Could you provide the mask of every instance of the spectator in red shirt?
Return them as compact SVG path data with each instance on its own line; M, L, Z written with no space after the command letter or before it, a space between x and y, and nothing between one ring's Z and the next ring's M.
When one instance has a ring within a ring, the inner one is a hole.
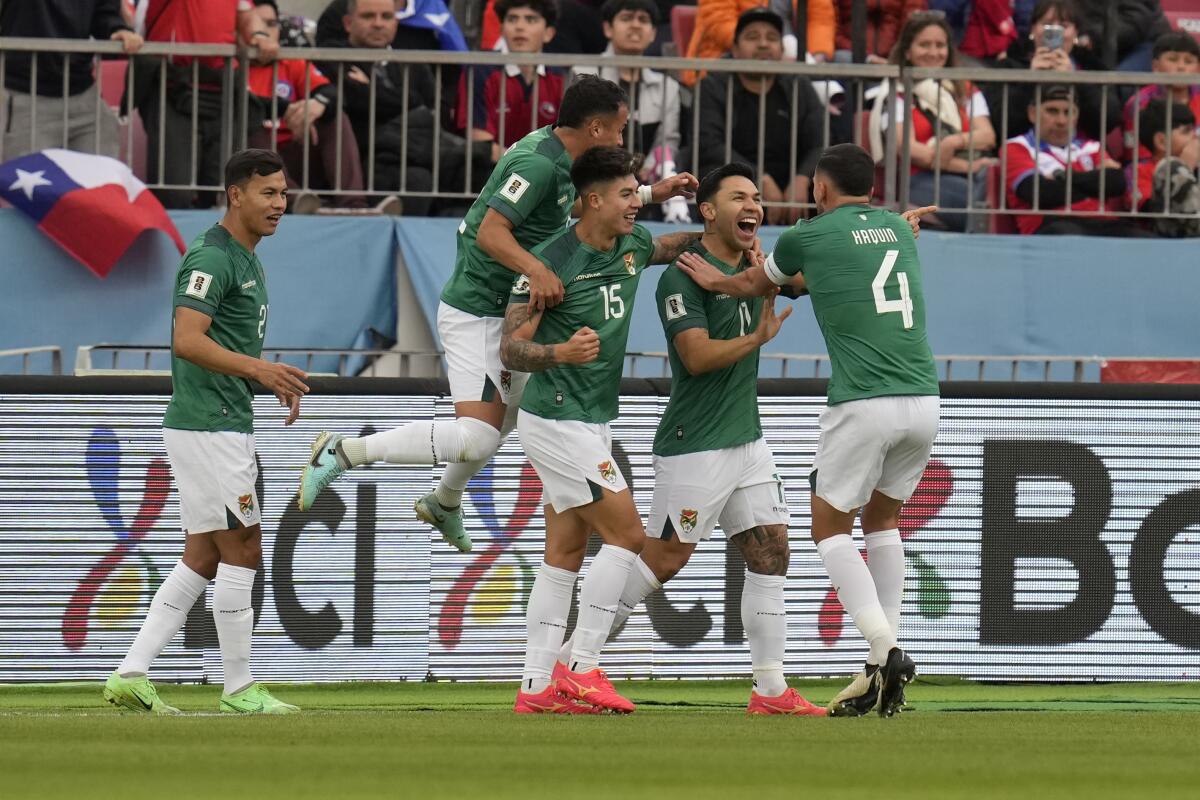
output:
M1068 193L1067 171L1071 170L1070 193L1070 210L1076 212L1119 211L1123 203L1127 181L1120 165L1108 156L1099 141L1070 137L1079 111L1069 87L1052 85L1043 90L1040 109L1032 101L1028 108L1029 131L1006 142L1005 183L1009 208L1060 211L1067 209ZM1016 226L1021 233L1127 236L1149 235L1135 224L1109 216L1058 216L1035 213L1016 215Z
M542 65L504 66L469 69L460 81L457 123L473 141L493 141L493 161L498 161L505 149L535 129L556 123L564 86L561 71L548 69ZM514 53L540 53L553 36L558 12L554 0L497 0L495 8L507 50ZM473 80L473 98L468 105L467 80Z
M960 52L978 60L988 62L1005 53L1010 45L1017 39L1017 30L1014 18L1012 0L975 0L972 4L959 48Z
M251 131L249 147L270 148L272 143L271 129L277 120L275 148L284 161L286 179L290 188L297 189L304 174L305 151L304 130L309 131L308 187L316 189L343 189L360 192L363 188L363 176L356 138L345 114L338 114L336 87L311 62L296 59L270 60L259 57L248 69L248 83L250 91L275 106L275 113L268 111L261 130ZM255 0L254 12L261 18L273 41L279 42L279 14L276 0ZM367 203L361 195L336 195L334 203L340 207L363 208ZM307 212L321 204L312 194L306 202L303 195L293 194L289 199L294 211L300 206ZM333 185L340 172L340 186ZM341 142L340 152L338 147L339 127Z
M1200 84L1168 86L1154 84L1143 88L1128 100L1124 108L1123 124L1125 149L1123 158L1127 161L1132 159L1135 140L1134 117L1153 100L1169 98L1171 102L1187 105L1195 118L1200 119ZM1188 33L1181 31L1173 31L1156 38L1153 48L1152 69L1155 73L1173 74L1194 74L1200 71L1200 44ZM1150 154L1144 150L1138 158L1147 158Z
M147 135L147 162L148 182L177 186L198 185L220 186L223 182L221 141L224 100L222 94L224 58L196 58L198 80L194 82L192 58L176 56L164 61L155 57L137 60L133 104L139 109ZM279 52L260 17L253 12L252 0L149 0L145 16L146 42L233 44L239 39L248 47L257 47L259 56L273 60ZM217 192L196 192L191 189L159 189L154 192L167 208L210 207L216 202ZM262 106L251 103L253 119L239 121L249 127L261 125ZM166 69L165 103L160 103L160 69ZM193 103L196 109L195 151L193 156ZM162 164L158 159L160 146L163 150Z
M1200 183L1197 179L1197 167L1200 163L1200 140L1197 136L1195 116L1187 105L1176 103L1171 105L1168 127L1168 102L1160 97L1150 101L1139 114L1139 133L1141 149L1149 157L1138 160L1134 177L1134 163L1128 166L1130 191L1127 195L1128 206L1143 212L1190 215L1186 218L1161 218L1153 220L1150 227L1159 235L1175 237L1200 235Z

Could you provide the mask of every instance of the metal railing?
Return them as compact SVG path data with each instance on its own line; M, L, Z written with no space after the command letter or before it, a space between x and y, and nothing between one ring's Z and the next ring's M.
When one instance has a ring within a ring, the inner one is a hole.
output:
M0 359L10 359L19 358L21 366L19 374L30 374L31 361L37 356L45 354L49 356L50 364L50 374L57 375L62 375L62 355L61 348L57 346L37 346L35 347L19 348L0 350ZM7 374L14 374L4 367L5 365L12 362L0 361L0 373Z
M298 348L263 348L263 358L272 361L290 363L306 371L333 374L340 377L357 376L364 377L444 376L444 371L441 351L407 351L378 349ZM170 348L156 345L130 345L99 344L77 348L74 375L145 373L170 374Z
M913 98L917 84L928 77L997 88L1001 107L990 110L998 134L1022 132L1008 110L1014 90L1032 85L1036 107L1040 108L1043 86L1101 87L1100 125L1106 132L1120 121L1123 111L1109 100L1111 87L1191 86L1196 76L1151 73L1059 72L957 68L936 70L881 66L620 56L318 48L282 49L280 58L321 63L337 92L333 141L314 144L310 136L298 135L290 146L299 150L300 174L290 176L300 189L342 200L393 193L404 197L407 214L439 202L447 214L473 200L491 170L493 154L471 140L485 126L475 115L476 72L508 65L567 69L577 67L707 71L713 80L692 94L691 106L673 124L691 139L676 166L694 171L734 156L735 131L744 134L747 119L735 118L734 91L719 92L718 84L733 85L737 74L763 74L784 85L790 106L787 159L767 164L766 135L779 127L767 121L768 94L758 94L754 153L746 154L760 174L802 175L819 149L841 138L867 146L874 102L895 121L898 98ZM205 74L221 78L208 96L220 98L220 158L258 138L265 146L279 147L280 107L271 101L261 122L252 113L246 73L255 53L229 45L148 44L129 64L123 86L129 96L140 86L144 110L158 114L149 125L147 185L161 193L221 190L212 164L202 165L200 92L185 92L187 85L202 83L198 56L218 59L221 67ZM1162 212L1104 208L1120 196L1101 177L1096 210L1071 209L1080 194L1072 169L1065 172L1066 204L1061 208L1043 208L1041 186L1048 178L1035 169L1032 208L1014 208L1007 197L1008 150L999 141L994 167L964 173L968 202L956 205L943 196L943 162L933 162L934 200L944 211L993 218L1050 211L1062 216L1180 219L1196 216L1172 211L1169 191ZM912 113L905 113L902 122L878 131L882 147L877 189L885 206L906 207L911 199ZM111 57L121 55L119 42L0 38L0 85L13 53L85 53ZM169 113L186 116L191 134L186 180L167 180L165 135L169 99L183 105ZM800 119L812 97L803 78L843 92L840 106L823 101L805 117L812 131L802 130ZM316 163L314 147L334 147L334 172L319 186L309 168ZM766 209L783 209L788 220L814 208L806 196L767 200ZM362 185L348 185L341 156L354 144L361 155ZM966 159L971 163L991 152L975 146L974 126L966 131ZM366 86L366 107L347 108L346 90ZM539 83L531 88L529 128L539 127ZM130 121L124 132L127 161L132 161L137 121ZM509 139L510 114L501 114L495 135L503 146ZM991 204L981 208L973 199L979 182L987 182ZM632 122L627 146L644 150L640 127ZM453 118L448 107L461 80L462 113ZM938 148L949 132L935 115L933 145ZM31 79L35 86L38 64L48 55L31 62ZM1136 144L1141 120L1135 114L1132 135ZM500 107L506 107L506 82L501 81ZM311 96L312 76L306 76L303 96ZM273 86L279 77L278 61L270 67ZM366 134L366 141L352 140L354 127ZM63 70L64 95L69 83L70 65ZM1134 146L1132 165L1136 179L1139 154ZM170 78L165 63L190 58L186 64L173 63ZM149 89L143 71L156 70ZM254 119L261 127L251 132L244 121ZM422 120L422 138L414 135L418 117ZM340 124L343 117L357 119L357 126ZM105 113L98 93L95 116ZM35 121L39 97L30 98ZM1041 139L1040 115L1032 128ZM354 65L370 66L369 74Z

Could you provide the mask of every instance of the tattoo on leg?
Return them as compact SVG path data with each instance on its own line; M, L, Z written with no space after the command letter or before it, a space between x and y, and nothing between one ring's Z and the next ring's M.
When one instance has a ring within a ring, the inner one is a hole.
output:
M789 545L785 526L757 526L732 537L734 542L738 545L742 553L748 569L752 572L764 575L786 575L789 562Z

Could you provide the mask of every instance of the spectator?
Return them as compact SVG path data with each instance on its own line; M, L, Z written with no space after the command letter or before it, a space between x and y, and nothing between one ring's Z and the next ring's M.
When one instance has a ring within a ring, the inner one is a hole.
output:
M640 178L643 183L651 184L674 173L681 139L680 118L680 86L674 79L659 71L605 67L581 67L573 68L572 75L596 74L621 86L630 98L632 108L627 129L627 143L633 150L647 155ZM658 7L654 0L607 0L603 7L603 31L609 42L604 55L642 55L655 40L658 22Z
M928 0L929 10L943 13L952 31L954 42L962 42L971 23L971 17L977 8L984 5L993 6L997 0ZM1035 0L998 0L1009 9L1018 36L1025 36L1029 31L1033 8ZM989 13L985 12L984 16L990 18L995 16L994 10ZM960 52L964 52L960 45Z
M1200 120L1200 85L1177 85L1169 87L1159 84L1155 84L1143 88L1125 104L1123 117L1124 149L1123 159L1127 161L1132 158L1135 143L1134 116L1154 99L1165 99L1169 95L1171 102L1187 105L1195 117ZM1194 74L1200 71L1200 44L1188 33L1181 31L1170 31L1156 39L1153 47L1152 70L1157 73L1172 74Z
M959 49L963 55L988 64L1005 53L1018 36L1011 0L976 0L971 5Z
M1170 25L1163 13L1159 0L1079 0L1081 15L1077 23L1093 40L1095 50L1106 69L1141 72L1150 71L1153 43L1160 36L1170 30Z
M698 142L700 174L704 174L725 163L736 160L755 167L762 160L760 186L765 203L805 203L809 198L810 177L823 145L823 107L811 83L806 77L746 72L733 74L724 72L706 76L699 88L699 135ZM732 58L763 61L782 61L784 23L777 13L759 6L743 12L736 22ZM772 224L791 224L801 216L801 209L773 205L767 209L767 220ZM760 101L765 107L766 130L759 132ZM732 108L732 117L726 118L727 106ZM791 160L794 145L796 161L793 168ZM725 149L728 134L731 150Z
M996 64L999 68L1057 71L1104 70L1103 64L1091 48L1089 38L1079 32L1080 14L1074 0L1039 0L1033 11L1033 22L1028 37L1018 40ZM1104 141L1108 133L1119 125L1118 96L1109 86L1079 84L1073 86L1079 111L1078 122L1080 132L1088 138ZM1027 107L1036 97L1036 84L1008 84L1008 111L1009 131L997 130L998 136L1007 139L1022 133ZM990 107L996 110L993 119L1004 119L1000 112L1004 107L1004 84L993 83L984 88ZM1061 35L1061 47L1046 47L1048 25L1053 39ZM1107 93L1107 108L1104 98Z
M964 209L986 206L987 181L986 170L996 161L989 156L996 144L996 135L991 122L988 105L982 93L969 82L956 83L949 80L924 79L914 84L912 101L897 90L896 137L903 137L905 112L911 114L910 141L911 160L910 201L919 206L939 204L938 221L950 230L965 231L972 222L981 227L987 222L982 215L969 215ZM903 67L940 68L957 66L957 55L950 39L951 32L943 14L935 12L919 12L910 16L893 50L890 62ZM889 90L878 92L871 115L872 150L877 160L883 155L882 144L890 118L887 107Z
M559 0L554 36L545 47L545 53L560 53L595 54L604 51L608 44L603 29L603 15L602 10L605 0Z
M717 58L729 51L734 42L736 28L742 15L750 10L768 5L767 0L699 0L695 27L686 54L687 58ZM784 27L784 34L796 39L796 34L789 33L799 18L805 21L805 39L807 51L822 59L832 59L835 26L833 0L770 0L770 7L775 10L780 2L787 15L776 13ZM686 70L680 72L680 82L690 87L704 77L704 73ZM792 59L798 57L798 45L789 52ZM788 53L788 48L781 42L781 58Z
M0 161L47 148L62 148L117 157L119 147L116 113L100 100L93 76L93 54L34 54L12 51L6 54L4 86L0 88L0 128L3 137ZM38 2L0 2L0 35L15 37L120 40L126 53L134 53L142 46L142 39L123 21L118 0L42 0ZM37 58L37 86L32 86L32 62ZM64 88L64 71L68 82Z
M492 142L492 161L498 161L504 150L533 130L556 123L564 86L562 73L540 65L483 67L467 72L459 83L457 122L471 140ZM510 53L542 53L544 45L553 38L557 7L554 0L498 0L495 9L501 23L503 38ZM466 82L469 77L474 81L474 97L469 107Z
M1033 101L1028 105L1027 118L1031 127L1025 134L1010 139L1006 144L1005 182L1009 207L1013 209L1038 209L1040 213L1017 215L1015 222L1020 233L1128 236L1146 236L1146 232L1133 223L1107 216L1072 217L1068 216L1045 216L1044 212L1066 210L1068 197L1067 169L1071 171L1070 192L1070 210L1076 212L1119 211L1122 205L1127 182L1120 165L1109 157L1100 143L1094 139L1071 138L1071 130L1078 112L1071 87L1048 86L1042 93L1040 110Z
M262 129L251 132L248 143L250 147L271 148L272 138L270 131L274 119L279 120L275 135L275 148L284 161L286 179L290 189L301 188L298 179L305 174L305 131L309 131L308 168L308 187L318 189L343 189L362 192L363 176L357 142L346 115L338 112L336 86L308 61L293 59L270 60L259 57L248 68L248 84L250 91L276 107L276 114L268 113ZM255 10L266 26L272 39L278 44L280 20L276 0L255 0ZM314 194L307 197L293 194L289 199L293 209L314 210L320 203ZM366 199L359 195L336 195L335 205L348 208L364 208ZM335 178L340 175L341 184L335 187Z
M865 41L866 63L879 64L886 63L900 31L911 14L926 9L926 0L866 0ZM836 0L835 61L851 63L854 49L853 34L853 10L856 0Z
M142 58L136 63L132 104L139 109L147 136L147 168L149 181L175 186L199 185L216 186L222 185L222 120L225 103L222 93L225 61L222 57L196 57L194 82L192 57L175 56L168 59ZM233 44L239 39L248 47L257 47L259 56L273 60L279 51L250 0L149 0L145 13L146 41L155 42ZM210 207L217 201L217 191L196 192L191 189L159 189L154 192L167 208ZM249 103L249 119L238 119L236 123L252 130L262 125L264 104ZM165 104L160 101L160 71L166 70ZM164 157L159 163L160 146Z
M1153 230L1160 235L1171 237L1200 235L1200 183L1197 179L1197 167L1200 162L1200 140L1196 132L1196 118L1188 106L1178 102L1171 104L1169 129L1167 101L1156 97L1139 112L1139 132L1142 149L1149 157L1136 163L1136 179L1133 175L1134 164L1129 166L1129 187L1132 194L1127 196L1129 207L1145 212L1190 215L1183 219L1163 218L1153 220Z

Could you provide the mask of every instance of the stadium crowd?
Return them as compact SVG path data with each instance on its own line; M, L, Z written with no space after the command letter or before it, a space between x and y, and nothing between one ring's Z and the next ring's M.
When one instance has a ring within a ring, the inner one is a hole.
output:
M897 86L897 120L889 118L887 83L818 81L800 74L714 73L602 67L599 74L620 83L634 101L625 144L645 156L640 177L648 182L684 169L705 172L731 158L760 167L769 223L788 224L809 211L812 166L823 145L861 140L882 164L891 125L908 140L907 198L913 206L935 203L945 209L929 226L947 229L1144 236L1200 235L1199 143L1200 84L1005 83L1005 70L1198 72L1200 44L1186 31L1174 30L1159 0L975 0L699 0L694 9L668 0L488 0L475 19L458 20L445 0L332 0L315 22L280 9L280 0L7 0L0 5L0 36L119 40L137 64L118 111L98 102L91 55L4 54L3 159L52 146L118 155L117 115L137 110L146 136L146 177L155 190L166 207L205 207L218 196L199 187L217 184L223 126L222 58L136 57L143 42L243 43L257 48L257 60L246 69L251 100L234 124L247 127L249 144L278 149L294 189L292 211L309 214L324 204L414 215L461 215L465 193L478 192L504 150L534 128L555 123L565 85L591 67L433 65L423 63L278 60L278 47L467 51L477 37L477 49L519 53L570 53L877 64L922 68L980 66L995 70L996 81L917 80L910 98ZM667 221L687 222L695 213L682 199L654 212ZM1102 215L1132 211L1169 213L1144 220ZM978 212L1001 205L1039 213L996 215ZM882 197L887 188L882 166L875 191Z

